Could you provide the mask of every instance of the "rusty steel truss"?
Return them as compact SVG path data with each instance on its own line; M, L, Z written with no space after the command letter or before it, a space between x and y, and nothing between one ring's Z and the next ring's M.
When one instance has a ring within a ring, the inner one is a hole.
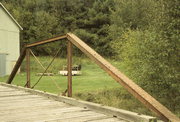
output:
M58 41L63 39L67 39L68 40L67 51L67 58L68 62L67 66L68 72L68 89L67 87L68 96L71 97L72 95L72 73L71 75L72 67L72 45L74 45L78 48L84 53L97 64L105 71L115 80L119 83L126 89L136 98L141 102L149 109L155 113L163 120L165 121L180 122L180 119L177 117L169 110L150 95L121 72L107 61L90 47L75 35L71 33L67 33L66 35L53 38L41 41L26 45L22 50L22 51L13 70L10 75L7 81L8 84L11 84L22 62L26 55L26 59L27 65L26 64L27 74L27 81L26 86L30 88L30 68L29 64L30 60L29 53L29 49L33 47L53 42Z

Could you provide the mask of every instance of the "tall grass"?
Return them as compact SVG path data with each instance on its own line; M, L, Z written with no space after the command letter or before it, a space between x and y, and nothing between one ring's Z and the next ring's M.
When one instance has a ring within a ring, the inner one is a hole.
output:
M131 95L124 89L122 87L120 88L107 88L102 90L98 90L89 92L82 92L76 93L74 97L78 99L82 99L83 100L97 103L118 108L127 110L139 113L140 114L152 115L155 116L153 113L146 108L136 99Z

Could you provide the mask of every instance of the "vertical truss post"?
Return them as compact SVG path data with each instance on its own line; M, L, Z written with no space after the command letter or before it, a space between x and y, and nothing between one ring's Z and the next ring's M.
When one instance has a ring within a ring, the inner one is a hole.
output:
M68 89L67 87L68 91L68 97L72 97L72 44L69 40L68 42L67 49L68 56L67 54L67 60L68 64L67 64L68 78Z
M30 88L30 49L28 47L26 50L26 67L27 79L26 83L27 82L26 84L27 88Z

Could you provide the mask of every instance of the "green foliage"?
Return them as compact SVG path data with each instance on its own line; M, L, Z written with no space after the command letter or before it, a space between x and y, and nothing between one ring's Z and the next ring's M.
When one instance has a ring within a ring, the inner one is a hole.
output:
M75 33L81 38L88 44L92 46L96 51L105 56L109 56L113 54L112 49L110 45L110 41L108 36L108 32L110 23L111 22L110 17L111 12L110 9L113 8L113 2L110 0L97 0L92 4L92 8L88 8L87 14L84 20L81 21L81 25L79 29L75 30Z
M180 50L179 45L180 40L179 31L179 15L180 11L179 6L179 1L176 0L172 1L162 1L146 0L146 2L143 0L131 0L125 1L116 1L117 5L113 14L112 13L113 21L111 28L111 37L114 41L110 43L112 43L112 47L115 48L116 52L118 55L116 58L121 60L126 68L126 71L129 76L147 91L159 100L169 108L173 111L178 112L180 107L178 103L180 100L179 93L180 95L179 72L179 59L180 55L179 54Z
M90 45L103 55L109 56L109 54L112 54L110 47L109 42L107 35L110 22L110 10L109 8L113 7L113 2L110 0L73 0L69 1L65 0L25 0L12 1L6 0L0 0L8 9L14 16L22 26L25 29L22 31L21 42L21 47L27 43L31 43L33 42L42 40L56 36L60 34L62 35L68 32L72 32L76 33L84 40ZM58 45L47 46L43 46L34 49L36 53L43 55L52 54L57 47L62 49L60 54L65 56L65 51L63 51L67 45L63 44L60 44ZM77 55L81 55L80 51L74 50L77 51Z
M112 9L111 19L112 17L111 25L109 29L109 35L108 35L113 41L110 42L113 50L116 54L114 58L117 59L121 59L120 51L121 52L122 52L122 48L121 48L125 41L122 35L128 31L129 30L140 30L155 29L152 27L157 27L158 23L156 22L160 21L161 16L162 12L162 8L161 1L149 0L114 0L115 2L115 7L113 11Z

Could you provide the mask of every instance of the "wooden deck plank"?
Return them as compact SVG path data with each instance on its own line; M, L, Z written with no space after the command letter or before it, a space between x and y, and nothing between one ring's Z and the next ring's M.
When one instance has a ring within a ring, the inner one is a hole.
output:
M18 96L8 97L0 97L0 101L3 100L10 100L8 101L13 100L22 99L26 99L29 98L27 99L31 98L35 99L36 98L40 98L38 97L44 98L44 97L31 94L27 94L29 95Z
M110 118L105 115L96 115L92 114L94 115L83 116L79 117L80 116L76 117L66 118L63 118L63 120L61 119L57 119L53 118L55 119L49 119L45 121L49 122L72 122L73 119L73 122L86 122L93 119Z
M126 122L127 121L120 119L122 120L115 118L104 118L106 119L102 119L90 121L87 122L120 122L118 121L122 122Z
M91 111L84 112L80 111L75 111L71 112L73 111L67 112L69 111L64 112L58 111L58 112L56 111L55 113L53 112L44 113L46 112L39 114L38 115L27 118L21 119L21 121L30 121L28 120L35 121L48 121L51 117L51 119L54 118L58 118L58 121L62 120L65 121L63 120L68 119L75 120L72 118L79 118L79 119L80 121L81 119L80 120L81 117L92 116L90 115L102 116L102 114L97 114Z
M0 85L0 91L7 90L16 90L18 89L14 89L10 88Z
M14 108L9 109L0 110L0 117L2 115L6 116L5 115L9 114L20 113L18 114L23 113L25 113L33 111L36 112L37 111L44 110L48 111L50 109L56 109L57 107L57 105L43 105L41 106L37 106L27 107L23 107L19 109L15 109L17 108L13 109ZM59 105L58 107L62 109L65 108L66 108L66 109L70 107L70 106Z
M0 92L13 92L18 90L9 90L5 89L7 90L1 90L0 88Z
M80 111L77 107L76 109L68 108L70 109L64 108L58 108L54 109L49 109L45 111L46 110L33 111L26 113L22 112L24 113L17 114L19 113L14 113L12 116L11 114L11 118L6 119L9 121L14 120L18 119L16 120L21 120L25 121L26 120L30 120L34 121L37 120L41 120L57 117L62 117L62 115L68 113L72 111L76 111L74 112ZM4 118L2 115L1 120Z
M25 100L30 100L39 99L43 99L43 97L41 97L33 95L23 95L25 96L21 96L7 97L0 97L0 104L2 102L15 101L21 101L22 99Z
M26 96L31 94L26 94L22 93L24 94L16 94L12 95L14 94L8 95L4 95L0 96L1 97L8 97L21 96Z
M22 96L30 94L31 93L21 92L12 92L8 93L4 92L6 93L0 94L0 97L5 97L18 96Z
M59 102L59 106L58 104L53 104L53 103L48 101L44 101L43 103L43 101L39 103L31 103L25 104L27 103L17 105L15 104L12 105L12 107L9 103L8 105L10 106L6 106L4 105L0 106L0 110L11 109L18 109L27 108L33 106L37 106L35 107L42 106L46 106L52 104L52 105L56 105L57 107L60 106L65 105L63 106L68 106L68 105L60 103Z
M11 103L11 101L16 102L21 102L25 101L23 102L29 101L42 100L47 100L45 98L41 97L30 97L30 99L27 95L27 97L25 97L22 99L11 99L13 100L5 99L0 99L0 104L3 103L1 104L5 103L9 103L7 102Z
M119 119L112 117L104 115L89 115L87 116L75 117L63 119L62 121L62 119L52 120L54 119L46 120L48 122L72 122L73 119L73 122L97 122L102 120L106 122L129 122L121 119Z
M6 105L10 104L17 104L15 105L24 103L26 104L28 103L32 103L36 102L34 103L39 102L46 101L50 102L54 102L55 103L54 101L46 99L39 97L35 98L37 99L18 99L9 101L5 100L0 101L1 104L8 104ZM14 103L12 103L12 102L13 102ZM58 102L57 101L57 103L58 103Z
M12 92L0 92L0 96L6 95L10 95L23 94L29 94L29 93L22 91L14 91Z
M0 121L7 122L11 121L15 122L19 122L19 121L23 122L46 121L55 122L53 121L64 122L86 122L94 122L99 121L108 122L115 121L124 122L124 120L119 118L114 118L113 115L106 114L103 112L96 111L87 107L79 106L79 104L83 104L79 101L73 101L76 102L80 102L76 105L77 104L71 104L71 102L67 102L67 100L73 99L71 98L67 98L60 101L57 99L52 99L57 97L56 96L52 98L50 94L45 93L44 92L42 96L39 92L28 92L28 90L32 91L32 89L28 89L24 90L23 88L21 89L16 89L9 87L8 87L3 86L2 88L0 83L0 91L1 89L0 96ZM94 105L92 103L91 106L93 106Z
M9 94L17 94L21 93L25 93L27 92L16 90L12 92L0 92L0 95Z
M36 110L36 108L31 109L33 108L23 109L16 111L15 110L11 112L8 111L2 112L0 114L1 117L0 118L2 117L3 118L7 116L11 115L11 118L21 117L26 116L28 116L31 118L36 117L38 117L42 115L44 116L46 113L47 115L50 114L63 113L75 111L80 111L83 109L76 107L70 107L64 106L60 107L59 105L59 107L55 106L47 106L49 107L45 106L39 106L39 108L38 106ZM28 115L32 115L30 116Z

